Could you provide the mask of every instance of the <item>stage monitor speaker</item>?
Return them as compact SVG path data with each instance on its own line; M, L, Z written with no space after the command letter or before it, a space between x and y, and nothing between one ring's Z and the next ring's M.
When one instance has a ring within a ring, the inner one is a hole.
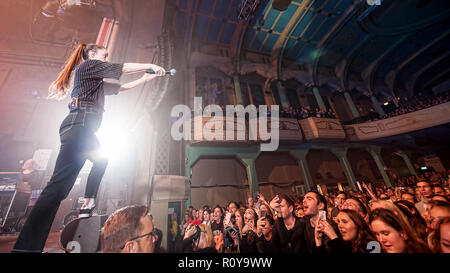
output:
M101 229L106 221L109 215L99 215L97 216L92 216L88 218L79 218L75 219L69 223L65 226L61 233L60 242L60 246L65 252L70 253L95 253L101 251L100 239L100 235Z
M276 10L283 11L287 9L292 1L293 0L274 0L272 3L272 7Z

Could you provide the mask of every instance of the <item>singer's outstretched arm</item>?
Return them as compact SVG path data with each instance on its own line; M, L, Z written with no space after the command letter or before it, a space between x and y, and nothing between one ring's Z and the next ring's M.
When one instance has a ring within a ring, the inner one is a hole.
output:
M120 87L119 92L125 91L131 89L144 83L156 77L156 75L155 74L151 74L145 73L142 77L138 79L125 84L122 84Z
M161 67L154 64L133 63L132 63L124 63L122 71L124 74L140 72L144 72L151 69L155 71L155 73L159 76L163 76L165 73L165 69Z

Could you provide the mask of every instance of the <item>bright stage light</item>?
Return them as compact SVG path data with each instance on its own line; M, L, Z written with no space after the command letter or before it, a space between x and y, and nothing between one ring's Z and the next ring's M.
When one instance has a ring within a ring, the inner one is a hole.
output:
M110 161L117 161L127 157L132 147L131 146L134 141L134 136L128 132L124 132L123 129L112 126L102 126L96 134L101 144L101 148L99 152L102 157L106 157Z

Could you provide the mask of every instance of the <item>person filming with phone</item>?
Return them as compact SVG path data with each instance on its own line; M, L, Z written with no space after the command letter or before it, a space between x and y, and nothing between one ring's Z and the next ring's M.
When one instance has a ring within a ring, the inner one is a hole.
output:
M324 196L317 192L313 191L309 191L304 197L303 202L305 217L301 219L304 223L304 235L305 235L307 251L310 253L314 253L323 252L323 246L328 253L329 249L327 245L330 240L330 238L325 234L329 234L323 230L326 229L333 229L336 233L337 237L342 237L335 222L327 218L326 214L327 208L327 202Z
M273 217L269 215L264 211L261 212L261 217L257 222L257 234L258 238L256 242L257 249L258 253L276 253L275 249L272 244L273 228L274 221Z
M205 224L202 224L200 220L196 220L189 224L186 229L184 237L182 241L178 243L177 248L177 252L182 253L218 253L214 246L214 241L212 232L211 227Z
M240 253L256 253L257 251L256 243L257 235L256 237L257 228L256 224L258 220L258 216L253 208L247 208L244 213L243 218L243 224L240 235ZM243 211L242 209L235 213L237 214L236 217L240 216L238 214Z
M280 196L276 195L270 203L272 209L277 212L277 219L274 221L272 239L272 243L276 253L302 253L306 252L304 245L304 223L294 215L294 208L295 204L293 200L285 194Z
M220 247L223 250L220 252L229 253L234 253L239 252L239 237L240 231L239 226L240 226L237 222L235 213L232 213L229 211L225 213L225 214L223 222L223 242ZM241 221L241 218L239 218L239 221Z

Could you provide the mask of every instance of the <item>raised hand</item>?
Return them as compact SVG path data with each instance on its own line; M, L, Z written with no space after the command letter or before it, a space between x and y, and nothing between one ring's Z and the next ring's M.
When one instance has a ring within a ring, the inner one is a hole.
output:
M323 229L324 229L323 225L321 225L319 224L320 218L316 223L314 231L315 239L316 246L319 247L322 245Z
M186 228L184 239L190 238L191 236L195 234L196 230L195 226L192 226L190 223Z
M233 231L230 233L231 238L234 240L234 244L237 245L239 245L239 237L237 232Z
M279 201L280 200L278 195L276 195L270 202L269 204L271 208L277 211L278 211L280 206Z
M265 201L265 200L264 196L260 193L258 191L257 196L258 201L257 199L258 203L260 201Z
M245 233L250 230L250 227L248 223L244 225L242 229L242 233Z
M257 221L257 236L260 237L263 235L262 231L266 224L266 219L264 218L262 218Z
M326 236L332 240L338 237L334 229L326 220L322 219L320 219L319 222L319 226L321 226L321 230Z
M224 218L223 224L225 229L227 227L230 225L231 216L231 213L229 212L227 212Z
M247 201L248 202L248 206L249 208L253 208L253 202L254 204L253 199L252 197L249 197Z
M154 70L156 75L159 76L164 76L166 73L165 69L159 66L157 66L155 65L152 69Z

